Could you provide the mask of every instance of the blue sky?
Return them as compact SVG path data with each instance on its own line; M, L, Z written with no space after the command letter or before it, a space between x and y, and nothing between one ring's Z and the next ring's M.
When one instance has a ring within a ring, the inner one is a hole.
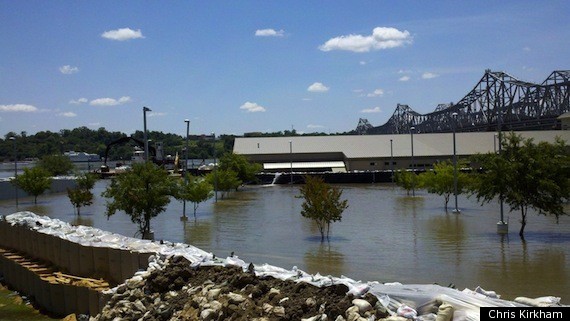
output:
M0 1L0 136L10 132L56 131L84 126L131 133L143 127L142 107L147 105L152 111L147 114L148 129L184 135L186 127L183 119L191 119L190 133L241 134L254 131L270 132L294 129L300 132L343 132L355 129L359 118L366 118L375 126L383 124L391 115L397 103L407 104L420 113L429 113L439 104L457 101L470 91L487 69L506 72L524 81L541 82L553 71L570 69L570 46L569 1L236 1Z

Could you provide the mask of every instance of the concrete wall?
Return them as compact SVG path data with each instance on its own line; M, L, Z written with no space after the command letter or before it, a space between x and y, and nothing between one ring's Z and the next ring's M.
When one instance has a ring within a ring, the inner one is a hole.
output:
M44 192L48 194L53 193L57 193L66 192L67 188L73 188L77 185L74 178L58 178L52 180L50 189ZM0 181L0 200L15 199L16 197L16 190L13 184L9 181ZM30 196L27 193L20 189L19 188L17 193L19 198L22 198Z

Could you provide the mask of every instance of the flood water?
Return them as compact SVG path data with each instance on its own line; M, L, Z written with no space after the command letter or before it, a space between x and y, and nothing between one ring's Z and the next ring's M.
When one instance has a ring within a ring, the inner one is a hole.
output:
M550 295L562 297L562 303L570 304L570 216L561 217L558 225L553 217L529 214L524 243L518 236L520 225L518 212L509 213L506 206L505 214L510 223L508 236L496 234L496 226L499 216L499 204L479 205L474 198L459 197L460 215L444 211L443 198L418 190L414 198L407 196L405 191L390 184L342 185L344 199L348 199L349 207L344 213L342 221L332 224L330 241L321 243L319 231L314 224L300 215L302 199L298 198L299 186L249 186L225 199L213 200L200 204L194 221L191 202L187 204L188 222L181 222L182 203L173 199L166 211L152 221L155 238L191 244L224 258L232 252L247 262L267 263L289 269L295 266L310 273L330 274L336 276L344 275L357 280L386 282L454 284L458 289L481 287L501 294L503 298L510 299L519 296L536 297ZM129 236L135 236L136 227L124 213L117 213L108 220L105 215L105 199L100 196L110 181L102 180L97 183L93 191L96 196L95 204L81 209L81 216L77 216L66 194L41 195L36 206L31 198L21 199L17 210L14 200L0 201L0 214L5 215L21 210L27 210L75 224L87 225Z

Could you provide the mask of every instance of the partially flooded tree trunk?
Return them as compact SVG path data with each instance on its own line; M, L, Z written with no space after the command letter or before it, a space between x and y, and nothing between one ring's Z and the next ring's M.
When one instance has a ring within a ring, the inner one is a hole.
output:
M519 233L520 238L524 240L524 231L526 224L526 218L527 212L525 208L526 207L521 207L521 227Z

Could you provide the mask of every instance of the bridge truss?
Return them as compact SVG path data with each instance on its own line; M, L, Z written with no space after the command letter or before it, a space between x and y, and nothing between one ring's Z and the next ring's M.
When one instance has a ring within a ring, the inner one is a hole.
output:
M486 70L484 75L474 88L457 103L441 104L432 112L427 114L419 114L407 105L398 104L392 116L384 125L372 127L366 119L360 119L356 132L360 134L392 134L409 133L411 128L415 127L415 132L422 133L451 132L455 123L457 132L491 131L500 130L540 130L555 129L560 126L557 117L570 110L569 88L570 82L570 70L552 72L548 78L540 84L521 81L506 73Z

